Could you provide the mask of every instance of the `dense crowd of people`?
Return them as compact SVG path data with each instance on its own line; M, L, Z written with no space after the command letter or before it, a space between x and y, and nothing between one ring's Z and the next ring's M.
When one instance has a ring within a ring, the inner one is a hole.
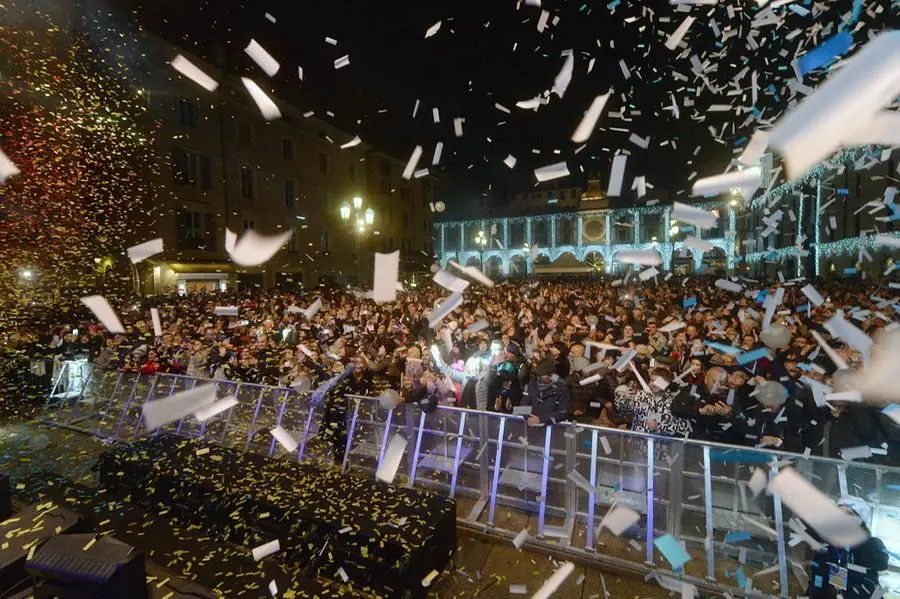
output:
M643 281L588 279L545 280L468 287L459 306L431 327L429 318L449 293L435 284L400 293L395 303L377 304L356 290L322 286L302 293L262 291L159 297L113 303L128 332L110 335L85 309L47 311L42 326L30 321L6 338L5 356L29 360L80 360L96 369L153 375L157 373L295 387L310 391L313 403L322 404L323 424L319 430L340 464L346 445L346 395L380 395L383 403L412 402L428 412L440 404L515 414L533 426L572 421L666 436L900 465L900 427L880 408L853 397L853 375L878 355L880 338L898 328L892 290L861 281L818 283L811 291L804 281L788 281L772 286L745 279L696 278ZM878 573L889 566L883 542L874 536L853 549L826 544L811 530L816 546L807 596L822 597L867 596L878 586ZM841 509L868 523L869 505L862 499L846 495L838 502ZM834 318L854 328L856 335L835 329ZM159 330L154 325L150 308L158 310Z
M860 353L828 332L823 323L839 311L874 340L890 329L896 316L890 290L861 282L822 284L816 289L826 301L817 307L800 291L806 282L789 282L770 287L745 279L742 290L723 289L707 278L644 281L569 279L496 284L493 288L471 285L461 305L432 329L427 317L449 292L433 284L401 293L395 303L377 304L355 290L320 287L301 293L259 290L245 293L156 297L116 306L128 333L111 336L84 309L61 315L40 334L24 328L13 342L22 355L90 360L95 367L152 375L159 372L313 389L342 372L350 373L329 394L376 394L388 388L398 391L402 401L421 403L427 410L439 404L520 414L533 426L569 420L674 437L685 437L817 455L848 456L891 464L900 462L900 427L878 409L858 402L823 402L815 393L816 385L842 390L834 362L812 336L817 331L852 369L863 366ZM766 295L778 296L777 286L785 290L767 328L783 327L784 346L767 348L767 356L741 364L741 357L765 346ZM149 308L158 308L163 335L155 335ZM237 316L216 315L225 305L237 308Z

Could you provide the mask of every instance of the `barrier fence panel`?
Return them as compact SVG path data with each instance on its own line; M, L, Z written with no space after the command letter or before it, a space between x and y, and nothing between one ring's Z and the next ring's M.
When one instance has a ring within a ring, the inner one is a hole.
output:
M142 377L139 373L129 372L123 372L118 376L115 384L108 394L98 394L95 399L92 422L89 427L93 434L102 437L109 437L114 436L121 416L126 406L134 395ZM104 377L114 373L103 373Z
M798 596L806 592L809 549L797 536L803 526L777 496L752 492L747 484L756 475L771 478L783 467L794 467L833 501L848 494L863 498L873 509L867 525L891 550L893 574L900 565L895 557L900 549L900 468L713 444L575 424L532 427L521 416L444 407L426 414L413 404L385 410L376 399L363 397L329 398L314 407L307 391L228 381L209 381L171 374L152 375L86 370L81 363L61 363L44 418L58 424L79 425L95 434L126 439L165 431L188 437L202 437L243 450L315 464L336 465L355 475L374 476L392 437L400 434L407 442L405 456L394 482L458 498L458 518L493 533L514 536L526 529L532 539L586 557L628 565L632 568L702 582L743 596ZM236 396L238 404L202 423L192 415L149 432L141 421L142 405L209 382L215 382L217 399ZM668 533L681 540L692 559L677 573L654 547L654 540ZM612 507L627 507L638 513L638 521L618 537L600 524ZM299 444L290 455L268 431L276 426L282 426Z
M236 396L239 402L233 409L233 413L227 425L228 444L236 448L252 451L263 454L269 454L272 438L269 431L277 426L289 390L283 388L241 383L238 387Z
M423 426L417 430L414 442L412 471L408 485L431 489L445 495L449 495L460 461L468 457L469 448L457 454L457 441L462 433L465 425L466 413L462 411L448 410L438 410L430 414L422 413Z
M375 474L383 452L392 434L396 432L405 420L404 415L405 407L401 406L392 410L383 409L379 402L366 398L353 396L350 400L350 407L356 413L350 418L355 420L355 425L350 428L349 434L352 435L346 455L346 468L371 476Z

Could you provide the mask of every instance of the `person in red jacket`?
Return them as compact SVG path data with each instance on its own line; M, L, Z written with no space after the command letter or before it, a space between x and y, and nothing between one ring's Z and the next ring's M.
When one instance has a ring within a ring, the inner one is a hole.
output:
M153 350L149 350L147 359L139 368L139 372L144 375L152 375L159 371L160 365L156 352Z

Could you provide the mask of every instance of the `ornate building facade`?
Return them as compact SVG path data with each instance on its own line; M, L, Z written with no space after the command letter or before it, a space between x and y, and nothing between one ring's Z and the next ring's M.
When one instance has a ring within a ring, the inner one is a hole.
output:
M735 268L735 209L728 200L696 204L718 215L716 227L698 233L692 227L671 219L671 206L658 205L606 210L584 210L537 215L439 222L435 224L436 252L441 266L445 266L452 260L465 265L478 265L487 273L496 276L519 276L550 269L542 268L563 262L571 265L573 259L588 269L614 273L626 266L617 261L616 254L624 250L655 249L661 253L664 270L696 272L708 269L730 271ZM702 252L685 247L684 239L689 236L697 237L713 246L712 251Z

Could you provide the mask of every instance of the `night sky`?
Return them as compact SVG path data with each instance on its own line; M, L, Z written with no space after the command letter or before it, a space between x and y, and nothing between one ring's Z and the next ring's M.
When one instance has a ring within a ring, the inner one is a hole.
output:
M795 76L790 62L843 28L851 28L857 41L899 21L887 2L860 3L856 14L853 0L819 4L800 1L771 10L778 23L751 27L751 20L765 18L755 1L675 8L667 2L597 2L544 0L542 8L510 0L452 3L387 0L279 0L236 2L217 0L85 0L89 11L104 7L118 27L130 27L135 23L214 62L227 59L231 72L266 78L242 50L253 37L283 64L271 83L278 96L405 160L417 143L424 147L423 161L429 162L436 141L445 142L441 170L446 174L448 205L466 194L487 194L502 198L507 192L529 189L535 182L533 168L567 159L573 182L584 182L577 169L600 171L605 186L614 152L629 152L625 190L635 175L645 175L652 186L669 191L669 199L684 198L691 173L698 177L721 173L755 128L774 121L798 93L787 84ZM579 154L569 138L595 95L614 89L596 131ZM550 89L565 60L561 53L570 48L575 54L574 76L562 99L553 94L537 113L514 106ZM663 43L687 16L695 17L681 48L671 51ZM827 74L824 68L805 76L802 84L813 87ZM751 114L751 73L758 72L758 100ZM463 138L454 137L453 118L465 117ZM628 141L630 133L651 140L645 150ZM348 53L351 66L335 71L333 61ZM443 23L437 35L425 40L425 31L439 20ZM543 34L536 29L543 9L550 14ZM502 161L510 153L519 161L510 171ZM439 108L441 123L432 122L432 107ZM627 65L631 76L626 80L619 60ZM421 101L416 119L411 116L417 98ZM513 111L509 115L495 108L496 102ZM730 111L709 110L716 106L732 105ZM303 66L304 82L298 80L297 66ZM678 104L677 119L671 106L673 97ZM337 46L326 44L326 36L337 40ZM587 75L589 59L595 59L593 70Z

